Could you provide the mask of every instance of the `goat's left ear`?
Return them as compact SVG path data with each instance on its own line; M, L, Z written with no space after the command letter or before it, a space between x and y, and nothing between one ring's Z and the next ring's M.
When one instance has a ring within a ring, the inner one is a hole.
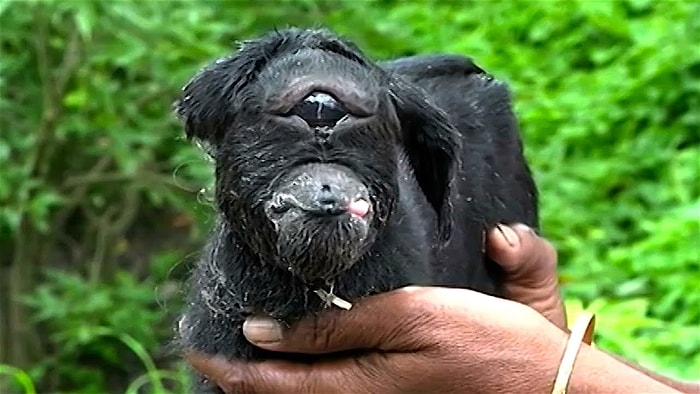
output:
M403 135L404 147L418 183L429 202L437 212L438 216L440 238L444 241L448 241L452 228L452 204L450 198L455 175L459 162L461 146L461 141L459 133L449 122L447 114L429 101L426 93L409 83L397 78L392 84L391 90Z

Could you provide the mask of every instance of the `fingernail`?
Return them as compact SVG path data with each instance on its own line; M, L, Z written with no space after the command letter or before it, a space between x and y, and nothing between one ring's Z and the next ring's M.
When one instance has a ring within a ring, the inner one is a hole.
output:
M526 225L521 223L519 223L512 225L513 230L514 229L518 229L522 231L531 235L537 235L535 231L530 227Z
M497 227L505 241L512 247L517 247L520 245L520 241L519 237L515 231L510 227L506 225L497 225Z
M265 317L251 317L246 320L243 325L243 333L250 342L270 344L280 342L282 339L282 328L280 323L273 319Z

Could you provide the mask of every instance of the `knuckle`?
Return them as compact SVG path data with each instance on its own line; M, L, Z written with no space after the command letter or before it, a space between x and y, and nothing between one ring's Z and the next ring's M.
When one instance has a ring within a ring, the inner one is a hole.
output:
M391 303L394 312L397 318L401 319L410 320L424 316L435 308L434 301L439 298L439 289L427 287L408 287L403 289L400 293L396 293L394 298Z
M309 370L299 378L298 387L299 388L298 392L309 393L322 393L328 390L324 390L319 380L312 370Z
M227 394L246 394L259 392L257 391L254 383L256 380L253 371L247 368L231 367L225 372L220 381L217 382L220 389Z
M311 347L315 349L328 349L332 345L334 336L338 334L337 328L339 328L334 315L326 314L314 316L311 332L306 335L306 339Z
M346 385L348 392L357 393L388 393L392 392L391 388L400 384L396 380L397 375L401 376L401 370L396 370L385 353L372 353L366 357L353 359L355 369L354 376L361 376L363 379L357 381L353 387Z
M395 338L402 337L414 345L423 344L432 336L425 334L430 330L439 326L439 317L447 312L452 306L454 297L444 294L446 289L434 288L422 288L412 293L409 297L403 297L395 304L396 308L396 312L392 317L397 322L392 326L396 327L387 334Z
M219 386L225 394L242 393L246 393L250 391L241 376L232 368L226 372L222 378L223 381L217 382Z

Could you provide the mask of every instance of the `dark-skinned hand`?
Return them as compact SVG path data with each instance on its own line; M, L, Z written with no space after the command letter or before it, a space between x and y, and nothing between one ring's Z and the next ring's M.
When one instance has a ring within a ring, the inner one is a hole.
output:
M243 327L246 338L255 345L273 351L315 354L327 354L347 350L363 351L345 358L327 358L309 365L277 360L246 362L190 353L186 356L194 368L214 381L227 393L251 392L308 393L358 393L457 392L482 393L513 392L533 393L550 391L566 344L565 315L556 280L556 253L550 244L524 225L492 229L487 235L487 252L506 272L506 293L510 301L462 289L408 287L358 301L349 312L336 309L301 321L288 328L273 319L258 317L248 318ZM669 388L604 354L584 345L571 380L570 392L674 392Z

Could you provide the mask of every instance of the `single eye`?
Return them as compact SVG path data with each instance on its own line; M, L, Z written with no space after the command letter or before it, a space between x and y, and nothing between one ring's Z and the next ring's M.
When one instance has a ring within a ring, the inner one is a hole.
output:
M320 92L313 92L302 101L293 107L287 115L295 115L300 117L310 126L315 128L324 127L333 127L344 117L348 114L348 110L332 96L326 93Z

